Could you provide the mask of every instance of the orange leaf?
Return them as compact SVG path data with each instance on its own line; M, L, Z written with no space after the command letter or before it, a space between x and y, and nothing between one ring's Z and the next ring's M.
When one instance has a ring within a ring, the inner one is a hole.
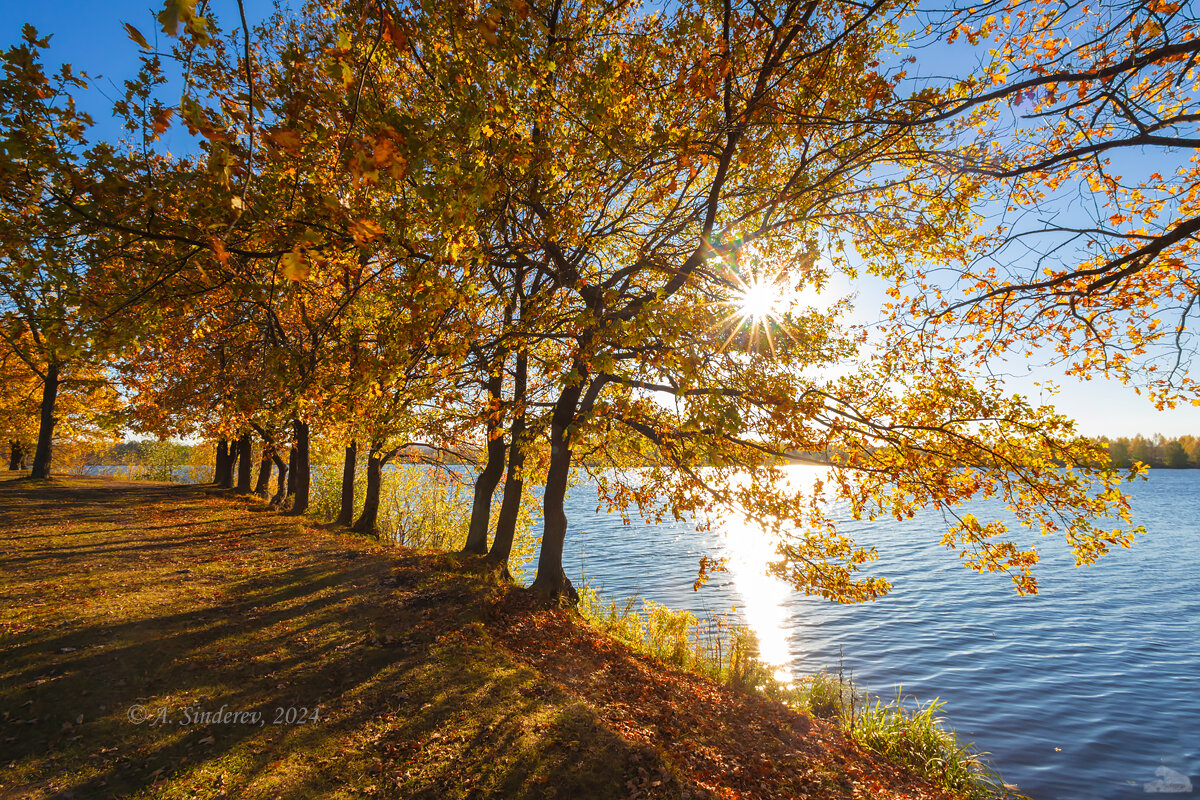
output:
M265 135L268 141L280 149L292 155L298 155L301 147L302 141L298 133L290 130L274 129L276 130L268 130Z
M229 262L230 255L222 240L213 236L210 240L210 245L213 252L218 261L227 266Z
M366 219L360 219L353 224L350 231L356 244L361 246L382 235L383 231L382 227L374 221Z

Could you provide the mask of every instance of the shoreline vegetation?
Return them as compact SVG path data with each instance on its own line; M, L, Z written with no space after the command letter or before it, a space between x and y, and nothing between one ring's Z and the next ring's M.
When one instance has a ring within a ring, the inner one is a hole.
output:
M998 778L941 726L937 701L913 710L865 698L844 676L824 674L783 685L758 661L752 634L723 620L716 627L655 604L606 600L585 585L578 611L544 609L518 587L479 570L471 556L398 547L306 519L270 513L263 502L210 487L74 477L40 481L0 479L2 638L0 709L9 761L0 791L5 797L273 797L522 798L612 797L979 798L1006 794Z

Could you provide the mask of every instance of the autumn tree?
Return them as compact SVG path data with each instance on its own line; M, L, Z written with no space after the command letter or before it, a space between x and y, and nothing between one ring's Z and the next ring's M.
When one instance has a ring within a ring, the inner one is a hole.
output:
M229 437L243 454L238 488L248 490L247 438L252 428L264 439L263 469L268 451L296 491L291 513L302 514L307 506L309 426L326 406L344 339L341 322L372 275L362 275L361 248L381 232L350 214L353 195L328 118L328 105L314 102L341 82L317 80L301 59L290 60L303 44L303 30L282 16L252 33L240 8L229 36L224 36L213 17L201 17L191 4L169 3L159 18L167 35L179 37L172 56L189 71L189 89L178 109L161 104L153 90L162 81L163 67L136 26L129 26L131 38L146 50L143 73L117 108L143 140L145 178L128 186L136 198L118 219L111 209L92 213L98 225L127 230L178 253L179 267L159 288L159 297L191 324L176 332L151 327L145 335L153 349L203 354L207 382L185 368L174 379L207 395L197 411L209 418L208 432L218 439L218 483L231 484L231 458L219 448ZM177 159L155 152L155 140L173 124L185 126L204 157ZM308 148L293 127L276 124L308 112L305 129L314 137ZM287 470L278 457L283 437L293 444ZM164 209L158 201L166 191L174 201ZM180 176L178 181L163 182L164 173ZM386 271L391 265L385 260L374 266ZM281 418L289 430L281 436Z
M363 336L359 348L357 369L363 396L357 401L360 411L353 423L367 447L367 485L361 513L354 521L353 529L363 533L376 534L383 470L401 458L420 461L427 452L436 461L442 454L455 452L473 418L447 401L464 381L461 365L465 355L462 340L447 323L454 310L437 302L432 293L423 313L410 316L411 307L403 303L380 303L378 308L391 310L376 313L372 323L359 329ZM389 288L410 296L413 288L393 285Z
M941 164L914 156L936 152L938 129L925 123L928 97L899 95L880 61L899 36L894 6L681 4L649 18L609 4L523 4L486 6L473 18L433 6L406 23L416 39L407 44L455 110L473 171L453 173L457 198L485 173L487 189L469 193L478 208L500 197L500 215L474 219L459 257L485 256L490 265L542 281L520 324L544 344L538 369L552 384L542 550L534 590L551 599L572 593L560 563L567 525L562 499L578 453L622 462L622 450L657 462L647 482L606 489L614 503L634 502L654 513L685 513L719 503L755 516L787 537L781 571L801 587L846 600L877 596L887 584L853 575L871 555L831 529L816 503L779 490L772 466L785 451L826 451L857 471L841 470L835 488L861 514L909 514L920 505L951 507L978 494L1002 493L1030 526L1055 527L1059 510L1071 508L1065 525L1085 561L1129 537L1092 528L1090 517L1122 508L1111 473L1089 471L1097 453L1061 418L963 374L951 344L928 336L921 356L912 355L900 328L891 328L875 354L822 314L730 313L757 295L793 291L823 282L822 253L848 273L857 268L841 249L853 245L876 271L893 276L913 258L946 261L961 255L971 220L967 199L940 196ZM1021 590L1032 590L1031 553L999 538L1005 527L962 517L946 536L977 568L1010 570ZM843 381L817 380L811 369L875 356ZM1095 484L1066 478L1062 464L1094 476ZM733 472L748 469L754 477L748 486L732 486ZM671 398L674 412L648 399L650 392ZM720 464L717 473L702 473L700 464ZM1029 430L1044 438L1030 448Z
M124 168L119 158L104 144L88 149L87 133L92 119L75 107L72 92L85 86L84 78L65 65L55 76L46 75L39 56L49 41L27 25L22 31L22 43L10 47L2 56L4 73L0 80L0 269L0 332L4 357L10 370L19 360L39 383L38 431L31 472L34 478L48 478L56 427L65 416L59 404L74 403L75 408L100 412L115 406L117 396L107 382L105 355L113 353L127 333L114 324L115 316L129 303L128 284L113 277L127 265L121 246L78 217L60 198L78 191L79 175Z
M1098 445L1078 437L1069 421L976 374L958 339L935 327L914 330L898 302L888 323L869 335L800 300L836 273L881 275L903 287L913 264L961 264L973 251L971 202L985 181L954 156L963 132L940 123L973 113L963 87L907 89L895 52L903 38L904 3L679 2L648 15L625 3L504 0L477 5L314 2L252 35L244 20L224 33L190 3L170 0L160 18L193 78L178 111L153 100L154 55L122 111L149 140L173 123L195 133L202 159L150 158L119 187L136 196L122 218L93 192L59 199L79 219L148 244L133 249L156 285L203 308L237 356L218 395L230 407L217 424L241 427L265 416L290 422L300 496L310 422L363 438L378 457L404 445L425 408L460 441L476 441L510 466L497 529L518 506L537 437L546 437L544 531L534 591L552 601L572 596L561 560L568 524L563 501L573 468L644 465L638 474L608 473L600 488L610 504L655 518L723 510L752 517L780 537L778 572L800 589L847 601L880 596L888 583L860 572L874 555L837 530L823 501L840 498L858 518L905 517L932 505L951 520L942 540L975 569L1008 571L1020 591L1033 591L1036 552L1012 541L1003 522L977 519L959 508L974 497L1000 497L1024 527L1063 532L1082 564L1131 539L1129 532L1098 528L1095 518L1128 511ZM820 453L838 466L824 487L786 487L778 467L786 453ZM482 470L473 550L500 474ZM368 416L361 424L336 420L353 409ZM196 342L199 326L182 326L181 341ZM492 554L503 564L504 537L498 531Z
M0 352L0 425L0 433L9 450L9 470L25 470L33 451L33 443L37 441L41 384L36 374L18 354L18 350L5 346Z
M929 116L956 128L956 145L942 154L949 178L946 191L983 182L981 232L963 264L916 281L914 311L935 323L973 332L975 352L983 358L1040 346L1068 364L1070 373L1084 375L1098 371L1148 389L1160 407L1200 398L1189 372L1196 349L1194 325L1199 285L1196 269L1200 227L1197 104L1193 75L1200 48L1195 4L1154 0L1083 5L1055 1L1032 3L1002 1L957 8L933 17L930 35L972 50L983 59L983 69L936 96Z

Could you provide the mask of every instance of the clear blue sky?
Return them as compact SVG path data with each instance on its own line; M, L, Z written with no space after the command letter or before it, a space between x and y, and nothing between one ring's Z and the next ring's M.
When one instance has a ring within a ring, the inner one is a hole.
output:
M0 46L7 47L19 39L22 23L30 22L43 34L53 34L48 61L51 66L64 61L79 69L102 77L94 82L94 91L111 96L119 95L122 80L135 74L139 63L136 47L128 39L121 25L125 21L137 26L153 45L156 36L165 40L153 16L162 5L152 0L42 0L34 3L0 0ZM1062 392L1053 400L1063 411L1077 419L1084 434L1110 436L1160 433L1170 436L1200 433L1200 408L1190 406L1170 412L1159 412L1143 397L1139 397L1132 388L1100 378L1087 383L1064 377L1061 371L1039 367L1029 370L1023 363L1012 370L1021 372L1005 382L1017 391L1038 400L1040 390L1033 384L1039 380L1056 380ZM98 95L87 101L103 136L120 137L120 131L104 110L105 100ZM237 12L235 0L211 0L210 7L227 23L232 23ZM245 0L252 24L271 12L271 3L266 0Z
M100 136L120 138L122 131L107 112L107 98L119 97L123 90L123 81L134 76L140 65L138 49L129 39L123 27L126 22L137 27L152 45L160 43L169 51L169 37L163 34L155 17L163 4L154 0L43 0L27 3L16 0L0 0L0 45L6 48L19 40L22 24L31 23L41 35L52 34L46 60L48 69L53 70L62 62L97 78L91 84L91 97L83 99L85 108L93 113ZM238 23L236 0L211 0L209 7L218 17L225 29ZM273 4L268 0L244 0L251 26L271 13ZM170 87L165 87L164 98L169 96Z

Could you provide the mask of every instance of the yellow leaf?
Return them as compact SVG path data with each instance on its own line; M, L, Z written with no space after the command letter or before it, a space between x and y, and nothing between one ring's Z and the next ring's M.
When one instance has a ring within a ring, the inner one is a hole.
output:
M299 251L294 250L284 254L281 258L281 271L283 276L288 280L298 282L307 279L311 271L311 265L303 256Z

